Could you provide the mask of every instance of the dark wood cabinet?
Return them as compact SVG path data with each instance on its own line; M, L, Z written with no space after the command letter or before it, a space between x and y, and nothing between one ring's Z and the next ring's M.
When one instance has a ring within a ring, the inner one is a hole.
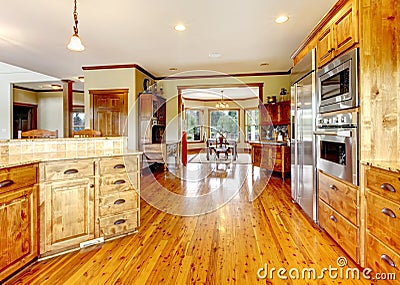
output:
M139 95L139 123L140 127L139 142L139 146L143 149L143 145L146 144L161 143L164 134L166 123L166 99L154 94L150 93L143 93Z
M281 102L273 103L261 105L259 106L260 122L261 125L286 125L290 124L290 101L283 101Z

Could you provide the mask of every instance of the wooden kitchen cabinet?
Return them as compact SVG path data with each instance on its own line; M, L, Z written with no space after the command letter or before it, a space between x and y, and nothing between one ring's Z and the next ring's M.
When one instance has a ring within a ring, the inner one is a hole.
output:
M87 241L95 238L95 193L94 170L94 159L83 159L81 160L66 160L50 162L45 162L40 164L40 212L41 219L40 246L40 252L41 256L48 255L74 248L78 248L81 242Z
M359 246L359 194L358 187L352 184L343 181L319 171L318 176L318 215L319 225L341 246L352 259L358 263L360 259Z
M139 155L127 155L103 158L100 158L98 167L99 183L99 214L98 218L99 224L99 231L98 235L105 238L105 239L124 234L127 234L136 231L139 225L140 203L140 159Z
M350 49L359 41L358 36L358 0L350 0L344 5L324 28L320 32L317 39L317 64L319 68L332 60L332 59Z
M259 114L260 118L260 125L286 125L290 124L290 101L281 101L283 102L272 103L268 104L260 105L259 110L260 110Z
M377 272L393 272L400 275L400 235L399 231L400 223L400 172L386 170L374 167L366 167L365 171L366 181L366 194L367 206L366 210L367 234L367 241L365 249L366 257L366 266Z
M284 179L286 173L290 172L290 147L282 145L267 144L255 143L251 143L252 148L251 149L252 165L272 171L280 172L282 176L282 179Z
M35 186L37 174L37 164L33 164L24 166L8 168L0 170L0 226L1 230L0 243L0 281L13 273L36 258L39 254L38 250L37 201L37 187Z

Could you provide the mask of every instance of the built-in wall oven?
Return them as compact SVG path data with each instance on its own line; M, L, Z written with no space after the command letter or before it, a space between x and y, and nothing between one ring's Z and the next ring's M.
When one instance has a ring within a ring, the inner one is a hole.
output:
M318 114L315 134L316 136L317 164L317 168L328 174L344 180L355 185L359 185L358 172L358 162L359 158L358 141L358 114L356 110L352 112L344 112L333 114Z
M358 49L354 49L350 51L334 60L319 71L317 75L317 84L318 94L317 99L318 113L322 113L353 108L359 106L358 85Z

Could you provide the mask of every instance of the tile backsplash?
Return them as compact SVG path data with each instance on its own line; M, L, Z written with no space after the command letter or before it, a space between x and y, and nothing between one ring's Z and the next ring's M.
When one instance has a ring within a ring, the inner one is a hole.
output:
M118 153L122 153L127 144L127 137L104 137L100 138L70 138L48 139L24 139L0 141L0 157L9 156L17 156L34 154L65 153L67 158L68 157L87 155L106 155Z

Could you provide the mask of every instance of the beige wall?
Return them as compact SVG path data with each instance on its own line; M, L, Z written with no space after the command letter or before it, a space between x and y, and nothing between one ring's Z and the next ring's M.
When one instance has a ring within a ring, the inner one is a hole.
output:
M281 88L286 88L290 93L290 79L289 75L278 75L276 76L259 76L239 77L237 78L233 77L211 78L189 79L179 79L173 80L171 79L159 81L157 84L163 86L164 95L167 99L167 126L166 130L167 140L176 140L180 139L180 133L178 121L179 121L178 114L178 100L177 102L178 91L177 87L201 85L212 85L216 86L228 84L259 83L264 83L263 92L264 104L268 96L277 96L277 101L283 101L290 100L290 94L283 96L279 95ZM246 103L241 101L241 109L253 107L253 103ZM244 110L241 110L240 117L241 128L244 128ZM247 146L244 143L244 138L242 136L240 140L241 144L239 147ZM196 107L196 103L190 103L189 107ZM199 147L195 144L190 144L190 148ZM211 105L215 106L215 103Z
M85 82L84 87L85 115L86 119L85 126L87 128L92 128L90 125L90 97L89 90L119 89L128 89L128 116L127 125L128 135L127 133L128 141L128 148L133 149L137 149L137 110L136 101L138 92L136 92L136 83L135 79L136 73L134 68L122 68L120 69L88 70L84 71Z
M16 103L22 103L36 105L38 104L37 92L31 91L15 88L13 88L13 102Z
M38 123L37 127L40 129L53 130L58 130L58 136L63 138L63 93L59 91L54 92L37 92L38 104Z

